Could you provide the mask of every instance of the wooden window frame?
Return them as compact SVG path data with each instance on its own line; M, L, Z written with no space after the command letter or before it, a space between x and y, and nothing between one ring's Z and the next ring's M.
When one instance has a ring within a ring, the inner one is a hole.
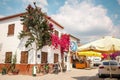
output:
M23 64L27 64L28 62L28 51L21 51L21 56L20 63Z
M54 54L54 63L57 63L59 58L59 55L55 53Z
M59 32L56 30L54 30L54 34L57 36L59 36Z
M46 52L41 52L41 63L47 63L48 59L48 53Z
M5 57L5 63L11 63L12 61L11 62L12 58L12 52L6 52Z
M28 28L24 25L23 26L23 31L28 32Z
M14 35L15 25L16 24L9 24L8 27L8 36Z

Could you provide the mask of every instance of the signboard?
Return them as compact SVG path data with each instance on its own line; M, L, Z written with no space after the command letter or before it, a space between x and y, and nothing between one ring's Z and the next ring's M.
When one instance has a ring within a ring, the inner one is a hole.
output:
M72 51L76 51L77 49L77 43L73 41L71 41L70 44L70 48Z

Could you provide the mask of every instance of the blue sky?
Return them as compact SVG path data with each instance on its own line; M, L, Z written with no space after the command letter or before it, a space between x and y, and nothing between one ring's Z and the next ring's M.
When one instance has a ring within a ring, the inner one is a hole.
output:
M81 40L81 43L86 43L92 41L93 41L100 38L104 36L113 36L119 38L120 38L120 4L120 0L1 0L0 5L0 17L11 15L18 13L25 12L25 8L26 8L28 4L33 4L33 2L36 2L38 6L42 8L43 12L47 12L48 15L59 23L63 26L65 27L65 31L77 37Z

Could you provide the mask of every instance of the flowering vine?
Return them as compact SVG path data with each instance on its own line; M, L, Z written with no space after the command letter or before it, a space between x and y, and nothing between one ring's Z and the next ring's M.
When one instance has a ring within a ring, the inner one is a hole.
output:
M64 51L68 51L69 50L70 40L69 35L67 34L62 34L60 40L58 36L56 36L58 35L52 34L52 45L56 48L54 49L58 48L59 44L60 45L61 51L62 54Z
M69 50L70 40L70 36L67 34L62 34L61 37L60 41L61 51L62 55L64 51L68 51Z
M57 49L59 45L59 37L57 35L53 34L52 35L52 45L53 45L55 49Z

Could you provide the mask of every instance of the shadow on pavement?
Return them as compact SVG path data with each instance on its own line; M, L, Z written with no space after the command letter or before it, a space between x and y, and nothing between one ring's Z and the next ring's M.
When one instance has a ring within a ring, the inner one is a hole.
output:
M99 78L96 76L82 76L78 77L71 77L77 80L106 80L103 78Z
M83 76L79 77L71 77L77 80L120 80L120 79L114 78L99 78L96 76Z

